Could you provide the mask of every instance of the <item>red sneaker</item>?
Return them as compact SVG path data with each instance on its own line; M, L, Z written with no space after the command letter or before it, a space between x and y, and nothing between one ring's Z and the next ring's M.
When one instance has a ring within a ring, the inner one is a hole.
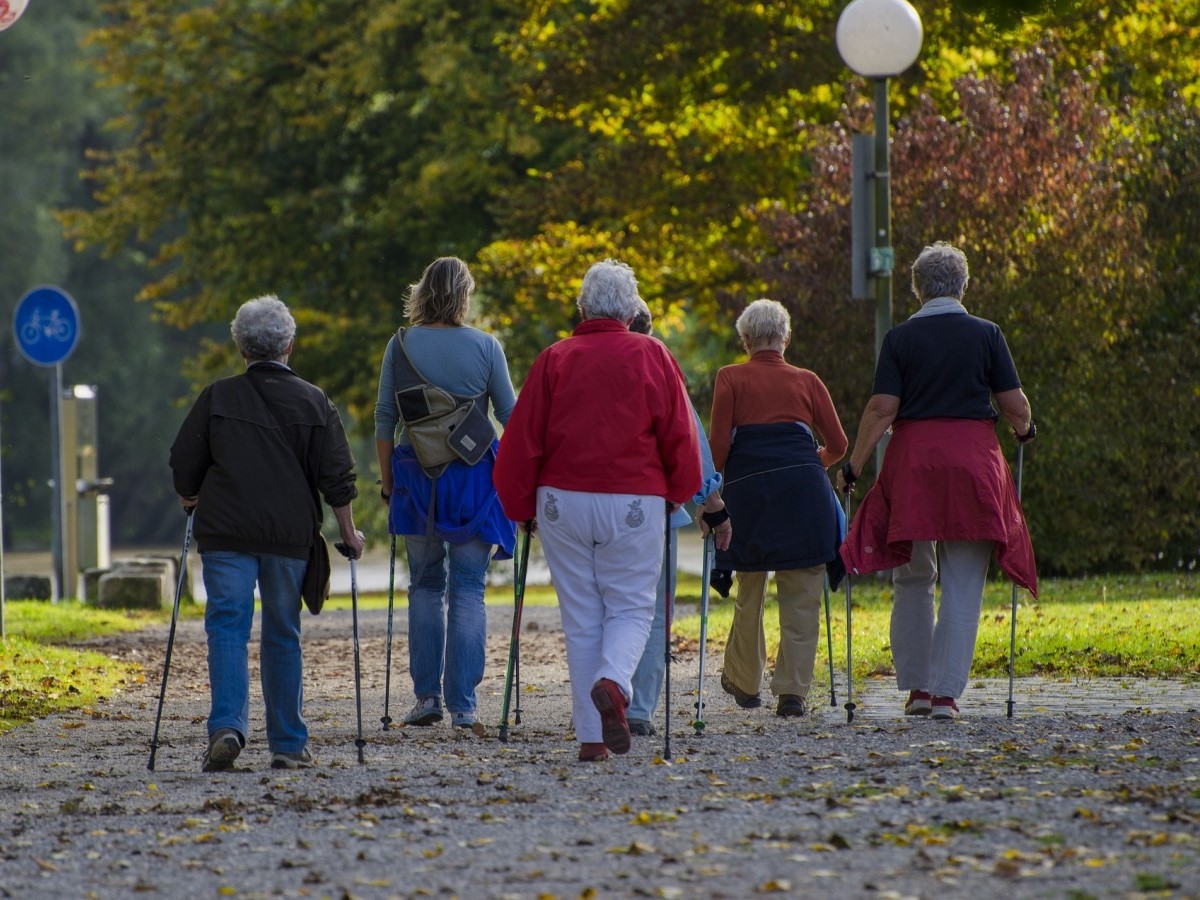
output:
M931 718L942 720L955 720L959 715L959 711L955 701L953 698L942 696L933 696L931 702Z
M580 745L578 760L584 762L601 761L609 759L609 752L604 743L585 742Z
M591 691L591 698L601 717L602 731L604 745L614 753L623 754L630 750L632 741L625 713L626 701L618 685L609 679L602 678L596 682Z
M904 708L904 715L927 715L931 713L932 707L932 697L928 692L920 690L911 690Z

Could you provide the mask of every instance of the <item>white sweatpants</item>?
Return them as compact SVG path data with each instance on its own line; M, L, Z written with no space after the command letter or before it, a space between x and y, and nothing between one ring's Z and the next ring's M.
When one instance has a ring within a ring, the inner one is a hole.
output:
M993 548L992 541L959 542L949 541L938 542L939 552L933 541L914 541L910 563L894 569L893 580L895 592L890 625L890 640L898 687L901 691L924 690L935 696L960 697L967 685L976 642L985 580ZM941 602L934 620L934 596L940 570Z
M591 688L604 677L618 684L627 701L632 697L631 679L641 657L653 620L657 585L663 559L666 521L665 504L661 497L577 492L542 486L537 490L538 531L558 599L566 645L573 700L573 715L577 740L582 743L602 742L601 720L590 696Z

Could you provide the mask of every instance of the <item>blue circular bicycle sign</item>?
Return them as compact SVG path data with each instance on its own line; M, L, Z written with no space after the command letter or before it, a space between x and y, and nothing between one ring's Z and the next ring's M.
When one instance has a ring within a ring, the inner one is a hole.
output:
M31 362L40 366L52 366L60 363L70 356L77 344L79 336L79 315L75 301L63 290L55 286L43 285L28 291L18 303L14 312L13 324L14 336L20 351Z

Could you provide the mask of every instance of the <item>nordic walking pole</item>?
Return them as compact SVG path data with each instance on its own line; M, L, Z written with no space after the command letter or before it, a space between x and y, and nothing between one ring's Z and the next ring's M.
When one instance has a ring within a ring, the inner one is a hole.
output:
M187 521L180 560L179 576L173 603L173 608L158 704L148 764L148 771L154 771L156 754L158 746L159 731L165 696L167 681L173 650L182 593L185 581L188 555L192 533L194 507L185 509Z
M853 681L852 668L853 662L852 639L852 598L851 577L848 571L845 576L846 588L846 609L847 631L846 639L847 655L847 700L844 706L847 713L847 724L852 723L856 706L853 700ZM850 521L851 491L850 485L847 485L844 496L845 515L848 529Z
M825 614L827 630L827 639L830 685L830 704L832 708L837 706L835 677L832 644L829 581L828 574L826 573L823 587Z
M663 571L665 575L664 592L664 652L665 670L664 693L664 760L670 760L671 702L671 642L673 603L673 585L675 572L672 566L671 544L672 532L671 521L671 504L666 501L664 560Z
M532 521L526 525L523 543L518 554L519 559L514 560L514 609L502 710L502 721L499 727L499 740L507 743L509 712L513 689L513 682L519 643L519 637L525 585L532 533ZM518 531L518 543L522 536Z
M396 553L396 534L391 534L390 539L390 553L387 624L386 634L384 711L381 720L384 732L388 730L392 721L389 712L392 648L393 638L393 621Z
M709 597L710 593L711 573L714 563L715 550L712 530L704 537L703 548L703 556L700 617L698 698L695 706L697 713L696 720L692 723L697 736L702 734L706 726L704 719L704 685Z
M358 604L357 569L357 559L347 545L339 542L334 547L350 562L352 610L352 624L357 730L356 746L359 764L364 763L364 749L366 742L363 736L361 690L361 681Z
M1007 718L1013 718L1014 710L1014 666L1016 631L1017 601L1018 585L1013 581L1012 588L1010 623L1010 650L1008 662L1008 682ZM1017 443L1017 475L1016 482L1018 503L1020 502L1022 490L1023 468L1023 444Z

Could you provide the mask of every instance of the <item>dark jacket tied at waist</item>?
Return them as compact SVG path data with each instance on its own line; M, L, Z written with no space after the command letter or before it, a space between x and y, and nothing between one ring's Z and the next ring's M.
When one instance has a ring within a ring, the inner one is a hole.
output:
M730 550L717 553L716 568L743 571L774 571L808 567L830 563L837 557L839 538L838 504L810 431L797 423L739 426L724 470L723 498L735 525Z

